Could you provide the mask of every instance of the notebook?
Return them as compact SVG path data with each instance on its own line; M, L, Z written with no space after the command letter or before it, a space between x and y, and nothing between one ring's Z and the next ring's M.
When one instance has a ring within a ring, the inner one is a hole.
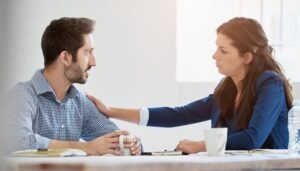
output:
M79 156L85 156L87 155L86 152L83 151L79 149L72 149L66 148L63 148L59 149L47 149L29 150L17 151L12 153L11 156L16 157L62 157Z

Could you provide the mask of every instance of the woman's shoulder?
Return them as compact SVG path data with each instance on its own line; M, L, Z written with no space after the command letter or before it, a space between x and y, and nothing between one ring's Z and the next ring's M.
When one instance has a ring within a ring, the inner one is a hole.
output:
M257 79L256 84L259 85L260 85L266 82L273 81L271 82L282 84L282 81L279 75L274 71L267 70L267 71L262 72L258 78Z

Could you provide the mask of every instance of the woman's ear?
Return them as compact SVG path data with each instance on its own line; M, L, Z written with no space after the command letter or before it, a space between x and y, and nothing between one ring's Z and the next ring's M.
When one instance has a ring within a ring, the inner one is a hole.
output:
M72 55L66 51L62 51L59 55L59 59L61 62L62 63L67 66L71 65L72 61Z
M253 54L250 52L248 52L244 54L243 57L243 61L245 65L250 64L252 62L253 58Z

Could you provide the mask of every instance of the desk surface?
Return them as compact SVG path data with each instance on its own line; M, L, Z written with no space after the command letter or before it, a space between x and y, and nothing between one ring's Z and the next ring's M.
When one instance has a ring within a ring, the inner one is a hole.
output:
M230 155L215 157L207 156L206 153L200 153L195 155L179 156L99 156L77 157L15 157L7 158L7 165L10 170L15 171L21 171L48 170L46 171L54 170L58 171L63 170L87 171L106 170L115 171L113 170L132 171L147 171L182 170L186 171L227 170L263 170L300 168L300 157L291 156L286 154L252 154Z

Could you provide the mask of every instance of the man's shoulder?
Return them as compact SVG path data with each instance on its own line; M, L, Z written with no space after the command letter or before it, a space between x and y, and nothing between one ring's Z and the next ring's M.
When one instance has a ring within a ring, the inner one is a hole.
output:
M75 98L74 99L75 103L80 111L81 111L86 114L94 113L98 113L99 112L97 108L93 102L88 98L85 92L78 90L78 92Z
M34 87L32 83L29 81L25 81L27 82L20 82L18 83L13 87L9 90L8 94L26 94L30 95L28 94L34 95L35 93Z
M29 81L27 82L21 82L12 87L7 94L5 102L6 104L7 109L14 113L19 113L15 110L33 109L34 110L38 102L38 98L36 93L35 92L33 87Z
M25 81L27 82L20 82L16 84L16 85L11 88L9 92L13 92L24 91L29 92L34 91L34 89L33 84L29 81Z
M90 101L86 95L86 93L82 91L77 89L77 94L75 98L74 98L76 102L77 103L84 106L86 105L90 105L92 102Z

